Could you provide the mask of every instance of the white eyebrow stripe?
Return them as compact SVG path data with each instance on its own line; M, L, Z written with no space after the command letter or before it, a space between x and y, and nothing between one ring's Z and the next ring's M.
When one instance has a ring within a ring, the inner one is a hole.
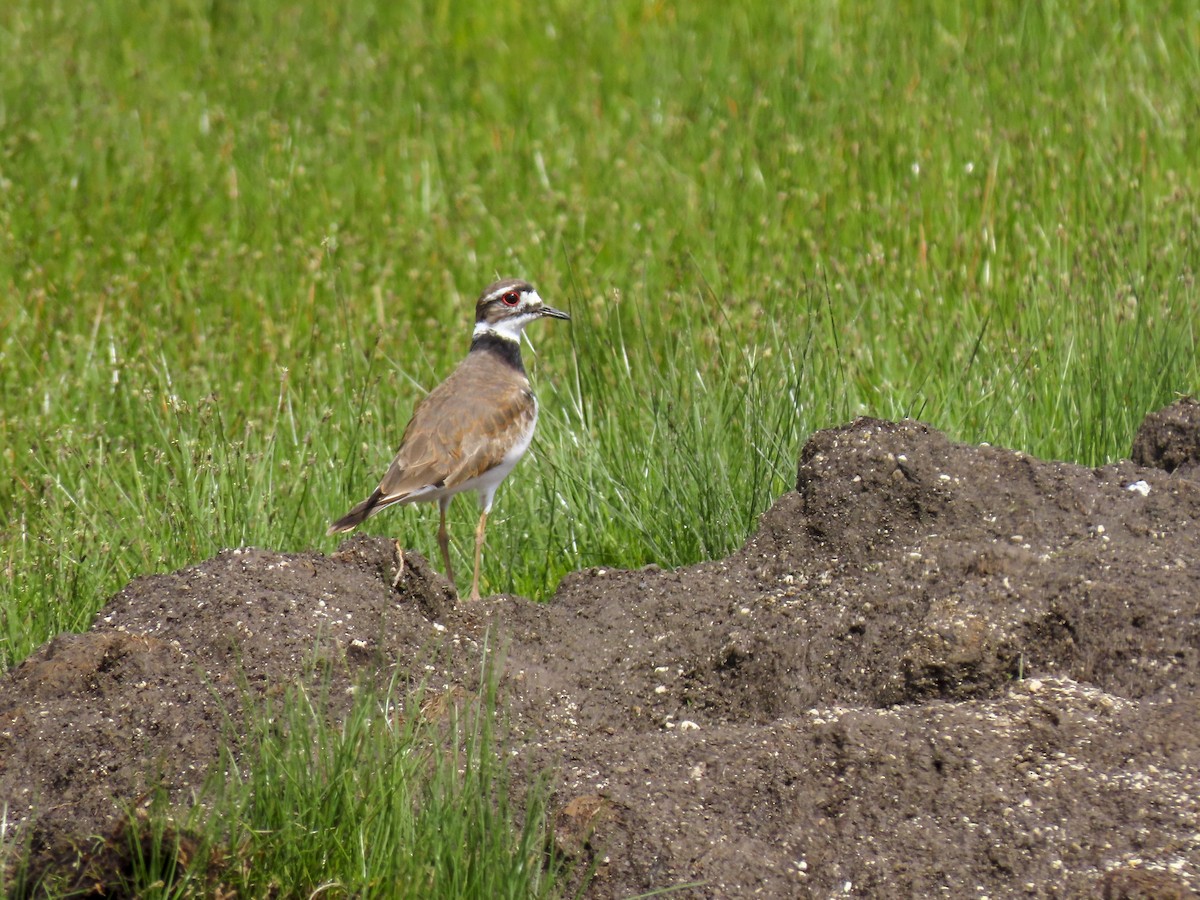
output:
M498 288L486 297L484 302L490 302L501 297L510 292L515 291L520 294L529 293L533 293L532 289L528 286L523 287L515 285L509 285Z

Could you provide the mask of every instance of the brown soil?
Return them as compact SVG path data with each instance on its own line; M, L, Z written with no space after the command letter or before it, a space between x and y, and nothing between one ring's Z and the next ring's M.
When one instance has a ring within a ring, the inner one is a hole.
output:
M394 666L446 689L475 688L485 642L505 648L501 693L520 770L553 772L556 844L563 855L599 866L587 896L607 899L692 882L678 897L873 896L1191 897L1200 880L1200 488L1200 405L1185 400L1147 419L1135 443L1135 460L1095 469L1038 460L1008 450L955 444L925 425L864 419L814 436L801 453L796 490L780 498L742 550L725 560L678 569L588 570L566 577L549 604L504 596L473 605L451 603L448 585L413 553L399 591L391 587L396 556L384 539L354 538L332 556L235 550L171 575L140 578L110 600L87 635L61 635L0 679L0 804L13 824L31 825L40 860L86 868L90 836L113 831L156 782L181 804L192 797L247 700L321 671L338 682Z

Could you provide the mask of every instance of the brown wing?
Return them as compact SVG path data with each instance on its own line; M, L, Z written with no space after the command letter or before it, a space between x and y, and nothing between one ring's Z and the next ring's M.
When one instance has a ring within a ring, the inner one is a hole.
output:
M472 365L469 358L417 406L402 439L400 449L380 485L380 506L399 501L426 486L455 487L499 464L508 450L533 423L536 407L526 379L502 370L492 371L486 365Z

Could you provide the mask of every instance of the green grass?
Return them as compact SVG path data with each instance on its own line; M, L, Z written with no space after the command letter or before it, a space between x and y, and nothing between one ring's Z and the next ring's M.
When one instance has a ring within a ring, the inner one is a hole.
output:
M107 892L150 899L185 897L373 897L458 900L465 897L532 898L559 896L560 865L548 855L545 786L536 781L521 792L520 809L516 808L502 737L497 734L496 673L489 661L478 693L436 694L396 681L384 691L364 684L349 712L334 723L327 701L299 687L258 710L237 754L227 753L215 767L197 806L175 816L160 796L149 816L137 814L112 851L129 861L119 876L114 872L89 873L85 884L99 883ZM67 890L50 878L39 886L53 897Z
M223 879L242 896L269 895L271 886L262 879L267 872L285 896L307 896L318 889L325 895L430 898L493 897L529 898L549 896L555 882L546 868L546 826L543 800L536 786L528 795L520 818L510 806L507 761L500 756L491 719L497 715L493 675L489 675L479 696L436 698L421 712L421 693L410 697L394 689L381 697L369 692L338 727L328 725L319 707L302 694L283 703L278 717L263 719L239 762L228 757L228 776L218 782L208 825L215 846L234 849L234 859L222 862Z
M547 598L563 573L585 565L683 564L736 549L772 500L791 485L799 446L812 431L864 414L919 417L959 438L1095 465L1125 455L1142 415L1198 388L1196 260L1200 222L1200 15L1192 4L749 4L434 2L307 4L279 0L68 3L14 0L0 7L0 669L17 662L57 631L86 628L101 603L132 576L184 566L229 545L333 549L324 525L370 490L390 459L412 405L465 352L471 300L494 275L525 275L574 321L534 325L528 361L543 407L534 451L500 490L490 526L483 587ZM435 510L392 510L367 526L434 556ZM462 498L451 509L458 570L468 572L474 507Z

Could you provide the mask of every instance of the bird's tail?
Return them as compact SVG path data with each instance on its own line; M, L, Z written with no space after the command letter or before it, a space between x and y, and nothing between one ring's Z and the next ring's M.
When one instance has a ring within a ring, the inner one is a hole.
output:
M327 530L327 536L351 530L360 524L374 512L382 496L382 490L376 489L370 497L356 505L345 515L332 523Z

